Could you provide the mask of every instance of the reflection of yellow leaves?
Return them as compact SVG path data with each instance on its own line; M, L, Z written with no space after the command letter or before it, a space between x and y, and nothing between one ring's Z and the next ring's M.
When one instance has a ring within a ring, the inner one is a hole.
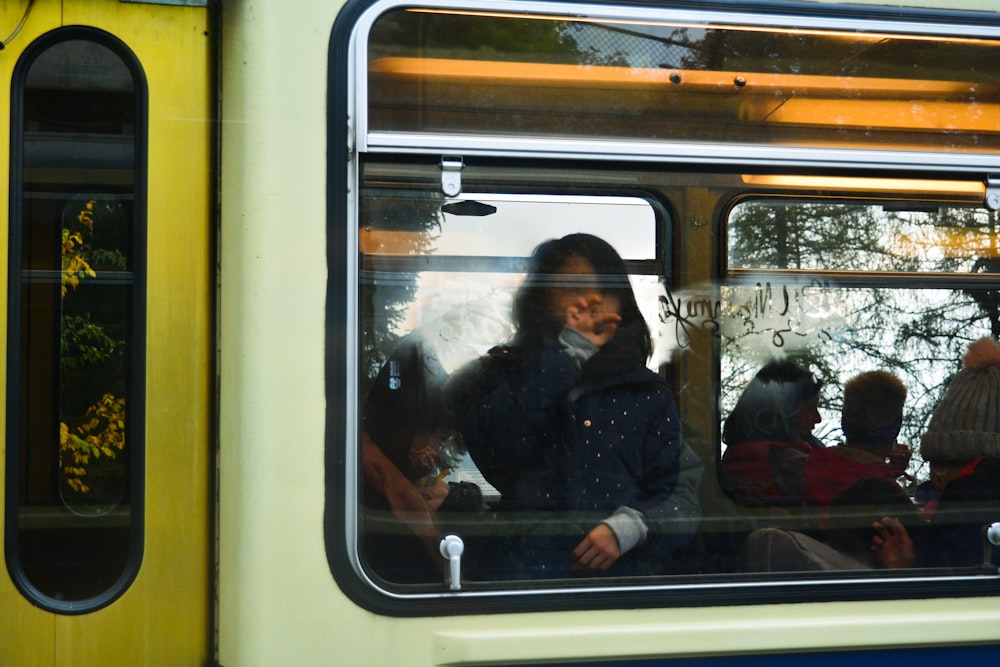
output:
M88 408L85 420L71 429L67 423L60 423L59 436L59 460L62 477L69 488L80 494L88 494L92 488L81 480L87 475L87 465L103 457L106 461L116 459L118 452L124 451L125 441L125 401L106 393L100 400ZM96 199L91 199L81 204L74 221L71 213L80 200L66 208L63 219L67 227L61 230L61 294L64 298L70 290L76 290L82 280L98 276L87 261L90 249L85 240L91 238L95 225ZM98 469L90 471L99 478L107 472ZM99 217L106 212L106 202L100 209Z
M69 477L66 481L68 485L72 489L78 493L82 494L86 494L90 492L90 487L85 484L78 478Z
M76 289L82 277L96 277L96 273L89 265L82 256L76 254L74 249L71 254L64 254L62 260L62 287L61 292L63 297L67 292L67 286Z
M96 200L88 200L82 209L77 216L77 221L89 231L92 231L93 227L93 211L96 204Z
M76 433L72 433L68 425L60 422L59 446L60 450L60 464L66 484L77 493L85 494L92 489L80 479L88 474L85 467L93 459L104 457L108 459L117 459L117 452L124 451L125 441L125 400L106 393L98 402L88 408L88 420L76 427Z
M61 295L65 296L69 288L76 289L83 277L96 277L96 273L87 262L83 253L85 249L82 231L62 228L62 280ZM77 220L88 232L93 230L93 211L96 200L89 200L77 216Z

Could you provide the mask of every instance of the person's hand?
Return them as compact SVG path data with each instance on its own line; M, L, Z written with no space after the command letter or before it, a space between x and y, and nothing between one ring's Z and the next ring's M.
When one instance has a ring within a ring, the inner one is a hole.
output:
M449 485L442 480L438 479L433 482L430 486L422 487L419 490L420 495L422 496L426 504L427 509L431 512L436 512L447 497L449 493Z
M566 319L566 326L582 334L599 348L604 346L613 337L622 318L616 313L606 308L604 299L596 293L586 297L581 297L572 302L567 308Z
M385 455L375 442L363 434L362 464L366 483L385 498L393 515L406 525L420 541L432 560L442 568L444 561L440 556L438 546L441 536L432 518L432 511L428 506L428 500L421 492Z
M388 458L377 445L364 433L363 440L362 461L366 484L370 486L385 498L394 514L401 518L409 514L426 515L428 511L425 500L416 487Z
M910 568L915 564L916 556L913 543L905 527L896 518L884 517L881 521L873 523L875 534L870 548L880 566L887 569Z
M572 552L570 557L574 571L583 572L596 572L606 570L620 558L621 553L617 539L610 527L602 523L593 528Z
M889 465L891 469L901 474L905 472L908 466L912 456L910 448L904 444L895 442L889 455Z

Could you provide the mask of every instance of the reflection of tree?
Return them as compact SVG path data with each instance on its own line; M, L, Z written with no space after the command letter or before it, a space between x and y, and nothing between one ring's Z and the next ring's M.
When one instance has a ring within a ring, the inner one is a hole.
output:
M1000 249L997 242L997 211L989 211L985 226L989 241L988 254L977 258L972 267L972 273L1000 274ZM977 305L981 315L989 324L991 335L995 338L1000 338L1000 289L969 291L964 292L971 297Z
M1000 268L997 251L983 243L994 243L995 214L978 209L941 208L929 211L887 210L883 207L788 201L771 201L737 207L730 222L730 266L747 268L898 272L996 273ZM863 370L881 368L897 373L911 391L902 440L916 445L932 411L969 342L987 333L1000 334L1000 290L947 288L910 282L884 288L828 287L845 306L843 327L826 342L815 342L797 354L827 379L843 381ZM727 364L731 376L723 379L723 386L741 388L745 383L743 375L735 375L740 364ZM840 393L827 391L827 408L839 414ZM723 341L728 354L741 354L740 340ZM723 402L731 406L733 397Z
M418 272L394 269L390 271L372 270L362 282L360 310L362 317L362 379L365 386L375 378L380 367L393 351L400 337L397 332L404 323L408 308L416 295ZM410 196L399 192L372 191L361 198L360 215L360 227L394 233L397 240L393 248L393 256L421 256L432 253L434 240L433 231L440 228L443 197L432 194L414 193Z
M565 33L562 22L542 20L507 18L484 20L482 16L434 14L398 10L386 14L378 19L370 34L370 53L373 58L396 55L416 55L433 58L487 58L493 60L523 60L526 53L530 54L540 62L577 62L577 51L575 41Z
M886 38L872 40L861 37L855 41L849 41L836 34L827 35L777 31L708 30L681 28L673 32L672 39L676 44L684 46L686 54L680 66L689 69L856 77L881 77L953 80L955 75L951 63L960 62L974 80L997 81L993 50L972 44L957 42Z
M1000 81L992 49L959 41L859 37L855 40L846 40L842 34L774 30L770 31L569 20L432 13L396 9L377 19L370 36L371 58L400 55L436 58L480 58L532 62L663 68L754 73L954 80L954 62L961 62L971 80L995 83Z
M126 342L120 323L100 316L108 307L103 300L108 294L88 283L99 275L92 267L123 271L126 267L125 254L117 247L103 244L123 240L121 230L127 219L120 205L112 197L86 195L72 199L64 211L62 233L62 312L60 322L60 424L59 449L61 494L68 507L101 513L112 507L124 495L125 479L123 463L118 457L125 449L124 361Z
M779 203L769 201L763 204L740 207L731 227L730 250L731 264L738 267L792 269L911 271L919 269L920 258L903 256L894 250L897 244L893 236L903 225L892 214L867 206L846 206L842 204L786 201Z
M370 38L371 57L410 56L549 63L635 67L661 66L667 61L676 59L663 55L676 47L671 39L614 24L503 17L495 17L485 20L480 16L468 16L396 11L387 13L376 22Z

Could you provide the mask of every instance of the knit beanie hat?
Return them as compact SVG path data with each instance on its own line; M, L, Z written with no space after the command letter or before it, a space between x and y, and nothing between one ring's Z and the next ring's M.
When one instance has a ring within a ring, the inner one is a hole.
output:
M925 460L954 461L968 461L981 457L1000 458L1000 344L988 337L972 342L964 359L964 367L951 381L942 400L935 409L927 430L921 440L920 454Z

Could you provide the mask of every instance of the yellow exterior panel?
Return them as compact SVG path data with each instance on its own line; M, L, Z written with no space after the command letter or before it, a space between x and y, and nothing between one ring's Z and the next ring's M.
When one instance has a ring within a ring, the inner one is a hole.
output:
M146 453L144 551L140 572L124 595L104 609L80 615L55 615L31 606L5 577L0 587L0 616L21 634L17 642L0 641L0 665L71 665L202 665L212 656L212 529L211 471L213 383L214 248L213 244L211 154L213 102L208 9L86 0L58 3L41 0L36 3L19 37L3 52L4 96L9 95L10 75L21 51L36 37L63 25L93 26L116 36L134 53L144 73L149 92L148 151L146 374ZM0 11L2 25L15 25L21 14L4 4ZM5 152L0 187L6 196L8 160ZM0 123L0 145L9 146L8 124ZM0 234L5 247L7 233Z

